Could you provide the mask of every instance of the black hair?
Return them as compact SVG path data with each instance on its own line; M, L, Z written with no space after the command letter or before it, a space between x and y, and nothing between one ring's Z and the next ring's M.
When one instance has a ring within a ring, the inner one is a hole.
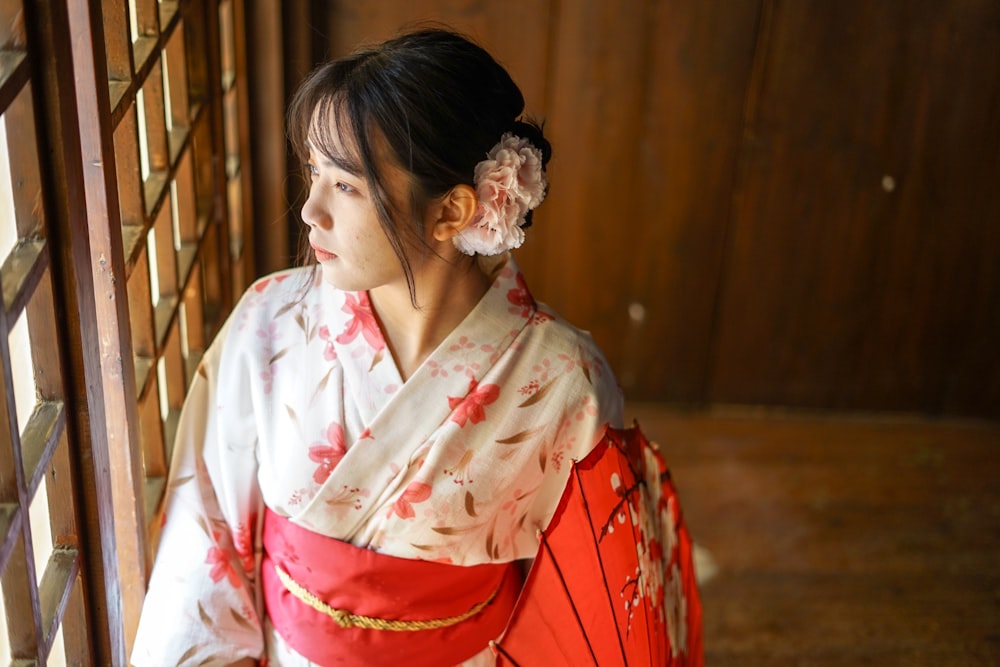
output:
M301 83L290 102L287 121L289 140L304 164L308 155L307 142L329 159L341 161L346 157L369 183L378 218L404 270L412 298L414 294L413 273L405 252L408 245L426 244L422 214L428 203L460 184L473 185L474 168L507 131L528 140L542 152L543 168L552 154L540 124L523 116L524 97L505 69L487 52L468 38L447 28L427 28L403 34L380 44L361 48L346 57L320 65ZM375 156L377 135L385 139L391 159L410 174L410 220L405 220L397 202L390 201ZM353 146L338 146L334 140L337 135L348 137ZM524 226L531 225L530 211Z

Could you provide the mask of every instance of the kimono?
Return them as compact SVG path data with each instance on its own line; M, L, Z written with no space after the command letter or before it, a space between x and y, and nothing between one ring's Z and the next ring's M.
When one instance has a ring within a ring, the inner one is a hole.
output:
M266 619L260 585L261 529L265 508L309 531L392 556L469 566L534 558L538 547L537 532L548 524L563 491L572 461L584 458L608 426L621 426L623 398L608 364L588 334L574 328L533 299L512 257L481 258L493 282L479 303L404 383L395 365L366 293L338 291L309 269L291 269L260 280L249 288L200 363L181 416L166 497L164 524L132 655L134 665L223 665L241 657L268 658L271 666L312 664L283 642ZM486 646L464 665L493 664L493 656Z

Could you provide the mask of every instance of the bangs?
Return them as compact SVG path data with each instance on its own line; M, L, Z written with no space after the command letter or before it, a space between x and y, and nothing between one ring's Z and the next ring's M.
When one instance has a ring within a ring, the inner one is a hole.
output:
M363 135L368 129L355 122L354 117L360 116L349 102L349 78L343 67L334 66L318 69L308 76L297 91L289 105L286 126L291 147L303 163L307 160L311 149L350 173L360 176L365 175L366 149L369 143Z
M368 144L355 131L356 125L348 120L347 115L349 111L345 108L344 95L340 94L332 97L328 96L319 100L309 119L305 150L311 149L323 156L339 168L355 176L366 177L365 161L362 156L361 143Z
M310 153L321 155L339 168L355 176L364 177L366 172L361 146L367 144L356 130L357 125L349 120L350 110L343 91L338 91L333 94L321 92L318 86L300 93L290 106L288 116L288 137L294 151L303 164L308 160Z

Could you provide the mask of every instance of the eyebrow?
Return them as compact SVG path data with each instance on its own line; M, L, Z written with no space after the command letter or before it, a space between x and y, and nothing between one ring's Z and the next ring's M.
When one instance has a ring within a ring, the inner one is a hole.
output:
M362 170L359 164L338 151L336 152L329 152L325 150L318 150L311 142L307 140L306 147L309 153L315 155L321 155L338 168L354 176L358 177L362 177Z

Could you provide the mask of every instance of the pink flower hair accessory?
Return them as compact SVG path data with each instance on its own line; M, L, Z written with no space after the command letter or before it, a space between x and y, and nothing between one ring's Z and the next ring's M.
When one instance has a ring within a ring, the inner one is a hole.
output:
M475 166L474 182L478 200L478 209L472 222L452 239L455 245L464 254L496 255L521 245L524 239L523 228L527 213L539 205L545 197L547 182L543 169L542 152L527 140L510 133L505 133L499 142L489 152L487 158Z

